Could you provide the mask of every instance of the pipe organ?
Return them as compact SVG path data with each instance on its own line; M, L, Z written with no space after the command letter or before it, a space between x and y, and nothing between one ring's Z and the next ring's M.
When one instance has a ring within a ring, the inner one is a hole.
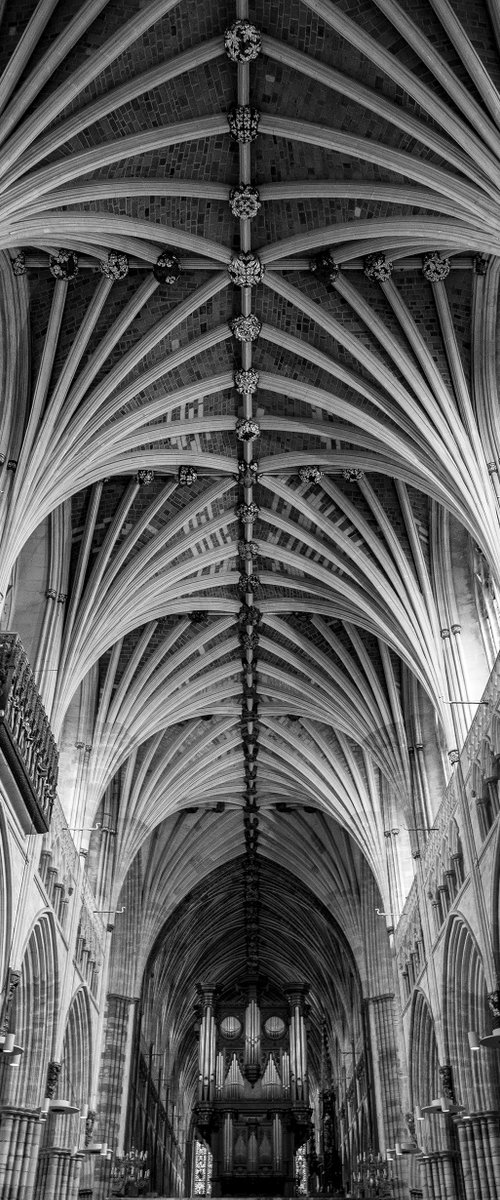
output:
M214 987L200 986L198 1003L199 1051L199 1091L194 1116L198 1134L208 1143L213 1156L212 1191L213 1196L292 1195L294 1190L294 1153L309 1135L311 1115L308 1096L306 1016L306 986L298 984L282 992L260 978L247 978L229 992L217 995Z

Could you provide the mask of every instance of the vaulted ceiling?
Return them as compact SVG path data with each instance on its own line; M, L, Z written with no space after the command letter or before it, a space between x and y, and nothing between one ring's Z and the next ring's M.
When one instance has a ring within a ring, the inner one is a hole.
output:
M5 596L17 557L43 522L49 534L49 588L63 598L49 671L38 676L61 745L77 697L89 727L88 819L92 820L113 791L117 832L113 903L141 861L143 963L179 903L204 876L218 870L222 909L234 883L234 865L253 852L280 869L262 873L268 911L288 912L291 873L328 908L352 946L360 936L360 879L364 862L387 899L387 824L412 815L409 745L421 741L423 714L443 751L455 745L441 627L453 619L451 546L469 537L500 576L497 514L491 470L499 456L495 339L500 221L499 55L497 6L463 1L295 0L273 4L155 0L13 3L4 10L1 67L0 229L4 393L1 591ZM252 22L262 42L240 26L223 40L238 18ZM459 735L470 713L456 711ZM274 942L265 919L260 940Z

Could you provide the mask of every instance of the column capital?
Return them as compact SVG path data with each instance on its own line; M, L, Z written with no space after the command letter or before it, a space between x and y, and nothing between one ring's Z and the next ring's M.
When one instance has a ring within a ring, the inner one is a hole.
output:
M216 1001L217 989L216 985L210 984L204 984L200 983L197 987L198 996L204 1007L214 1006Z
M40 1108L23 1107L18 1105L12 1105L8 1103L0 1107L0 1115L3 1117L17 1117L38 1120L40 1119Z
M302 1010L305 1005L307 995L309 988L307 984L292 984L285 989L285 993L291 1007L297 1006Z

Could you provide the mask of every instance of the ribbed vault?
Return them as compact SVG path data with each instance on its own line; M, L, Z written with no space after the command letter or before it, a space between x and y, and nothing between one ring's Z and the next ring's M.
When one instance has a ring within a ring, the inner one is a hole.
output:
M181 1070L190 1102L195 1103L198 1071L198 1056L193 999L198 980L209 980L221 992L244 978L246 966L245 939L241 924L244 863L236 858L230 867L213 871L190 892L165 924L147 965L146 977L158 1000L148 1013L146 1037L167 1050L168 1072L174 1087ZM291 984L299 977L309 980L310 1029L309 1036L311 1079L318 1086L325 1016L348 1036L352 1036L351 1018L353 1001L360 987L352 951L341 930L315 895L285 869L266 861L261 874L261 979L281 989Z
M211 935L215 976L222 981L242 964L243 910L237 898L249 821L256 823L263 878L262 968L278 981L304 970L320 1002L342 1007L347 944L361 945L363 877L392 918L404 899L409 876L408 834L425 833L440 800L450 753L462 740L494 653L496 612L488 582L500 576L496 491L500 447L496 355L500 181L498 21L494 5L427 0L412 6L392 0L293 0L285 5L179 0L19 4L6 4L0 87L0 275L3 393L0 587L7 621L29 624L29 602L16 599L16 579L26 577L36 538L44 537L45 609L33 663L61 751L62 779L75 781L75 744L88 755L66 814L86 847L105 911L133 892L130 915L141 938L141 967L161 944L165 979L192 937L192 911L202 914L175 1021L186 1039L188 991L206 967ZM484 645L458 649L461 616L451 568L454 555L464 573L463 610L489 605ZM238 66L225 52L223 31L247 15L263 36L260 56ZM432 748L434 796L427 793L414 762L424 738ZM103 826L115 838L104 869L96 867ZM387 834L400 833L398 872ZM253 316L252 334L233 322Z

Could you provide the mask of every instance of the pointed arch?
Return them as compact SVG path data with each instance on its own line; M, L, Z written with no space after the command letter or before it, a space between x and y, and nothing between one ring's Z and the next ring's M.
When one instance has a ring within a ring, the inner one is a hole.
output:
M0 923L0 986L2 990L1 995L1 1008L3 1008L9 963L9 953L11 938L11 899L12 893L10 856L6 824L1 809L0 812L0 912L2 916Z
M417 989L414 995L410 1029L409 1061L410 1067L410 1093L413 1105L427 1106L439 1093L439 1066L438 1051L433 1018L427 998L421 990Z
M61 1070L58 1083L57 1096L66 1099L79 1107L88 1102L92 1075L92 1034L89 999L87 988L83 986L78 989L73 997L68 1014L64 1036L61 1063Z
M446 1057L452 1068L454 1085L457 1100L464 1105L469 1112L482 1111L495 1106L498 1089L498 1069L491 1055L471 1052L468 1041L468 1031L478 1031L481 1035L491 1030L491 1016L488 1005L487 987L482 958L474 936L464 918L458 915L452 918L448 925L445 944L443 989L445 1018L444 1027Z
M24 1049L16 1079L13 1084L11 1102L33 1108L41 1104L45 1091L48 1064L53 1056L59 997L59 976L56 946L55 922L52 913L44 912L37 920L28 937L21 967L21 977L16 997L16 1036Z

